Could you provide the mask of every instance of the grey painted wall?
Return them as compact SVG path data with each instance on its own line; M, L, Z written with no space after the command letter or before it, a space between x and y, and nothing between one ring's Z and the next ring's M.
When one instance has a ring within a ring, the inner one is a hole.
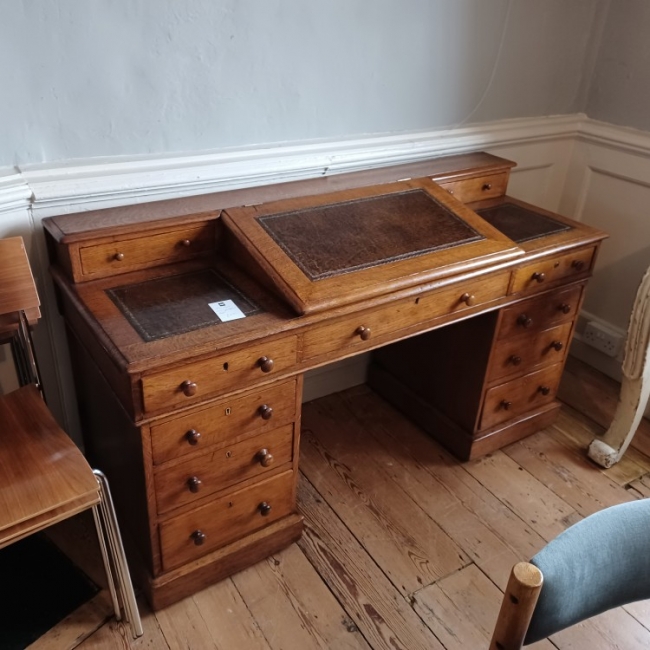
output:
M596 55L599 28L610 0L291 0L7 0L3 4L0 22L0 166L106 156L180 152L436 128L506 118L573 113L585 108L589 72Z
M650 131L650 2L646 0L615 0L611 5L605 22L600 46L594 68L586 108L587 114L592 118L611 123Z

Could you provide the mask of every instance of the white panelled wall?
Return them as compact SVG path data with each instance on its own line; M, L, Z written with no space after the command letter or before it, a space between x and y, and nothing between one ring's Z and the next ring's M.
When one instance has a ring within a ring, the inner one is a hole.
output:
M650 204L650 134L596 122L581 114L567 116L508 120L445 130L257 149L231 150L225 153L81 162L65 165L43 165L0 171L0 237L22 235L26 241L43 303L43 317L35 336L48 399L59 420L72 432L78 431L75 401L63 324L57 312L50 282L40 220L45 216L172 198L414 161L429 157L484 150L518 162L511 176L509 194L603 229L612 235L603 245L588 292L572 353L615 378L620 378L621 359L612 359L580 342L580 334L586 320L596 320L624 334L637 286L650 261L650 220L646 206ZM306 400L364 381L366 356L311 372L305 387ZM0 389L10 389L13 381L5 349L0 352Z

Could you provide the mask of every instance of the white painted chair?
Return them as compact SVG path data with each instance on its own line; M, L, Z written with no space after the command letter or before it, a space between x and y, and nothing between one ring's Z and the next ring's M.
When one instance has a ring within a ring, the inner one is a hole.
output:
M608 468L618 462L625 452L637 430L650 396L650 267L646 272L638 289L631 315L622 370L623 376L618 405L611 425L603 437L596 438L591 442L588 452L589 457L601 466Z

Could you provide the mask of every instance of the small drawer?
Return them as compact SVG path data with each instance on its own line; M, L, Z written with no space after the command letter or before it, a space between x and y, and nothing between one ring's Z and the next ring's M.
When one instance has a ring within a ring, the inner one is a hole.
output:
M186 364L180 367L143 377L141 381L145 413L149 413L195 403L220 392L231 392L267 380L277 373L290 368L296 363L297 345L296 337L292 336L247 347L243 349L204 360Z
M555 399L561 375L563 364L559 363L554 365L518 378L490 389L486 394L481 419L480 430L486 429L513 418L524 414Z
M452 286L422 294L416 298L407 299L385 306L348 317L308 330L303 336L303 358L307 359L336 352L355 352L372 347L377 339L437 317L460 312L498 299L506 295L509 273L505 272L490 277L462 282Z
M87 280L115 275L133 271L191 259L202 255L214 250L215 227L213 222L162 232L152 232L137 237L119 238L107 242L79 248L82 278L74 278Z
M542 290L557 280L568 280L588 274L591 270L595 252L595 247L577 250L567 254L550 258L542 258L537 261L522 266L514 270L510 293L533 292Z
M567 289L554 291L528 300L523 301L502 310L498 333L498 338L501 339L546 329L560 323L573 320L577 315L583 287L579 285Z
M201 453L208 448L217 445L231 444L260 431L266 431L296 420L297 391L296 379L288 381L264 387L254 392L235 398L231 397L213 404L206 408L200 408L182 416L151 426L152 455L154 464L159 464L169 460L191 454Z
M159 513L163 513L229 487L242 481L260 476L291 461L293 457L293 423L247 439L241 442L205 452L186 461L168 468L159 468L155 476L155 486Z
M295 509L294 471L287 471L248 487L218 498L205 505L160 524L159 528L163 568L168 570L196 559L226 544L262 528L292 513Z
M556 363L563 360L566 354L573 325L572 321L550 329L518 337L501 339L496 345L492 355L487 377L488 383L513 375L525 374L537 367Z
M478 177L449 182L439 183L440 186L451 194L460 201L464 203L469 203L480 200L499 197L505 194L508 182L509 172L503 172L498 174L494 174Z

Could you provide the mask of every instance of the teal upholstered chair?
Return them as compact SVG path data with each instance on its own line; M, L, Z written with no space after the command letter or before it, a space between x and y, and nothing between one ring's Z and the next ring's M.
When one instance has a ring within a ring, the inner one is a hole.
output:
M559 631L612 608L636 601L650 598L650 498L609 507L591 515L569 528L548 544L529 563L521 562L513 568L504 597L489 650L514 650L543 639Z

